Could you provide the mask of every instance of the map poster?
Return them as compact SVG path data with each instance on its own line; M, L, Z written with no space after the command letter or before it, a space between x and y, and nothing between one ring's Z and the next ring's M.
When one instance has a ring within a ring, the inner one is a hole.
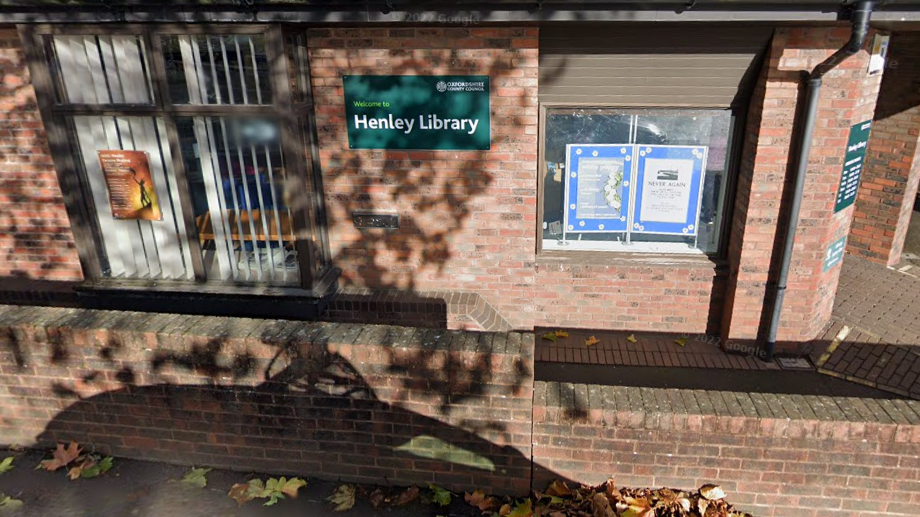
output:
M579 174L578 191L576 207L576 218L583 219L612 218L619 218L621 214L623 183L624 162L623 158L581 158L579 166Z
M706 159L708 148L699 146L677 146L655 145L638 147L636 203L631 231L637 233L667 234L693 236L697 234L698 219L701 203L700 198L702 190Z
M634 146L623 144L568 144L566 151L567 158L565 170L565 202L563 235L570 233L607 233L627 231Z
M162 216L151 175L147 153L143 151L119 150L99 150L98 155L104 179L107 186L112 215L114 219L129 220L161 220Z

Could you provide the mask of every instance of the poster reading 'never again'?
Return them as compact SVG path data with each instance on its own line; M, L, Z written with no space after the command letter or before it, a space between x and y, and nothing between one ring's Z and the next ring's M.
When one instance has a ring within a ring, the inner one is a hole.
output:
M632 158L634 145L567 145L566 204L564 215L565 232L570 233L586 233L623 232L627 230L630 198L630 185L632 173Z
M112 218L127 220L162 220L162 215L157 198L149 167L149 162L147 153L143 151L121 150L100 150L98 155L104 179L107 186L111 208Z
M707 148L699 146L639 146L637 159L636 204L631 232L638 233L669 234L691 236L696 235L698 230L698 218Z

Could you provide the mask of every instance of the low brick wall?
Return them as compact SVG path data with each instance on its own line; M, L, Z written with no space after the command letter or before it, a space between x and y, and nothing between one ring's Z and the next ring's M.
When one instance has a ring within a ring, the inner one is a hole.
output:
M536 382L534 406L534 487L540 487L558 476L595 485L612 476L619 485L692 489L706 483L717 483L727 490L731 502L759 517L917 515L920 510L920 401L891 400L602 386Z
M13 444L49 446L58 441L76 440L106 453L125 457L354 481L403 485L433 482L459 491L491 486L502 492L526 493L530 487L533 335L517 333L478 333L388 326L297 322L34 307L0 306L0 446Z

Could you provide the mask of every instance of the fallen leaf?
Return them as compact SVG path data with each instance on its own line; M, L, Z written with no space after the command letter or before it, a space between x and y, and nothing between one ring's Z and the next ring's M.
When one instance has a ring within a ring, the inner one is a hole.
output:
M284 481L284 478L281 478L282 482L280 483L279 490L290 497L295 498L297 495L299 489L306 486L307 482L300 478L295 478L289 479L291 480Z
M604 485L605 489L605 493L609 500L616 502L623 500L623 496L621 492L615 487L614 478L608 478Z
M681 337L674 340L674 342L680 346L684 347L688 340L686 337Z
M402 506L407 504L413 501L419 497L419 488L416 486L412 486L401 492L394 502L395 506Z
M253 499L255 497L251 493L250 488L251 488L249 483L238 483L233 485L228 495L237 502L240 507L245 503Z
M472 494L468 493L465 494L465 499L467 503L478 508L480 511L485 512L497 506L498 500L493 497L486 497L484 490L475 490Z
M726 494L720 486L709 484L702 486L699 490L700 494L707 500L712 501L725 498Z
M335 505L333 510L337 512L347 511L353 507L355 503L355 489L354 485L344 484L337 487L332 495L326 500Z
M367 497L370 504L376 509L380 509L386 501L386 496L381 488L375 488Z
M594 517L616 517L615 512L610 506L610 503L604 493L595 493L591 500L594 510Z
M557 330L553 333L559 338L565 338L569 337L569 333L565 331L559 330Z
M207 485L207 481L206 474L212 470L209 468L192 468L190 472L186 473L182 480L182 482L201 489L205 488Z
M14 511L18 509L23 505L22 501L0 493L0 511Z
M430 490L432 491L432 501L442 506L446 506L450 505L452 493L449 491L437 485L429 483L428 485Z
M646 498L626 498L627 509L621 514L621 517L655 517L655 510L653 509Z
M528 498L523 501L516 503L514 510L507 514L507 517L533 517L532 501Z
M68 478L71 480L75 480L81 477L83 473L84 468L88 468L95 465L95 461L91 458L86 458L84 459L78 458L77 464L68 471Z
M49 460L43 460L38 466L48 471L53 471L66 466L78 458L83 450L73 440L66 449L63 444L58 443L56 450L52 453L53 458Z
M13 468L13 463L14 457L10 456L11 457L7 457L2 461L0 461L0 474L2 474L11 471Z
M114 459L113 457L106 457L96 462L96 458L91 458L92 462L82 467L81 477L86 479L98 477L111 469L113 465Z
M500 517L504 517L510 514L512 510L510 505L509 504L505 504L503 505L502 505L498 513Z
M634 334L630 334L626 339L628 342L632 343L636 343L637 341L637 339Z
M557 336L555 332L548 332L542 335L542 339L548 340L552 342L556 342L557 340Z
M585 342L586 346L592 346L597 344L600 342L596 337L592 335L585 339Z
M546 491L546 494L551 496L564 497L570 496L572 492L565 483L559 480L554 480L549 486Z

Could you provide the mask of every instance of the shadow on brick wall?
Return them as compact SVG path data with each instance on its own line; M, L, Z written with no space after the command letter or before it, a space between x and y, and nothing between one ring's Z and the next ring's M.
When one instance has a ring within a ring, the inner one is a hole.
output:
M0 413L3 442L47 446L72 440L115 456L252 471L398 485L436 483L455 490L485 489L522 495L530 490L533 369L533 341L530 335L515 333L482 333L367 325L286 322L42 308L9 308L0 314L0 384L7 388Z

